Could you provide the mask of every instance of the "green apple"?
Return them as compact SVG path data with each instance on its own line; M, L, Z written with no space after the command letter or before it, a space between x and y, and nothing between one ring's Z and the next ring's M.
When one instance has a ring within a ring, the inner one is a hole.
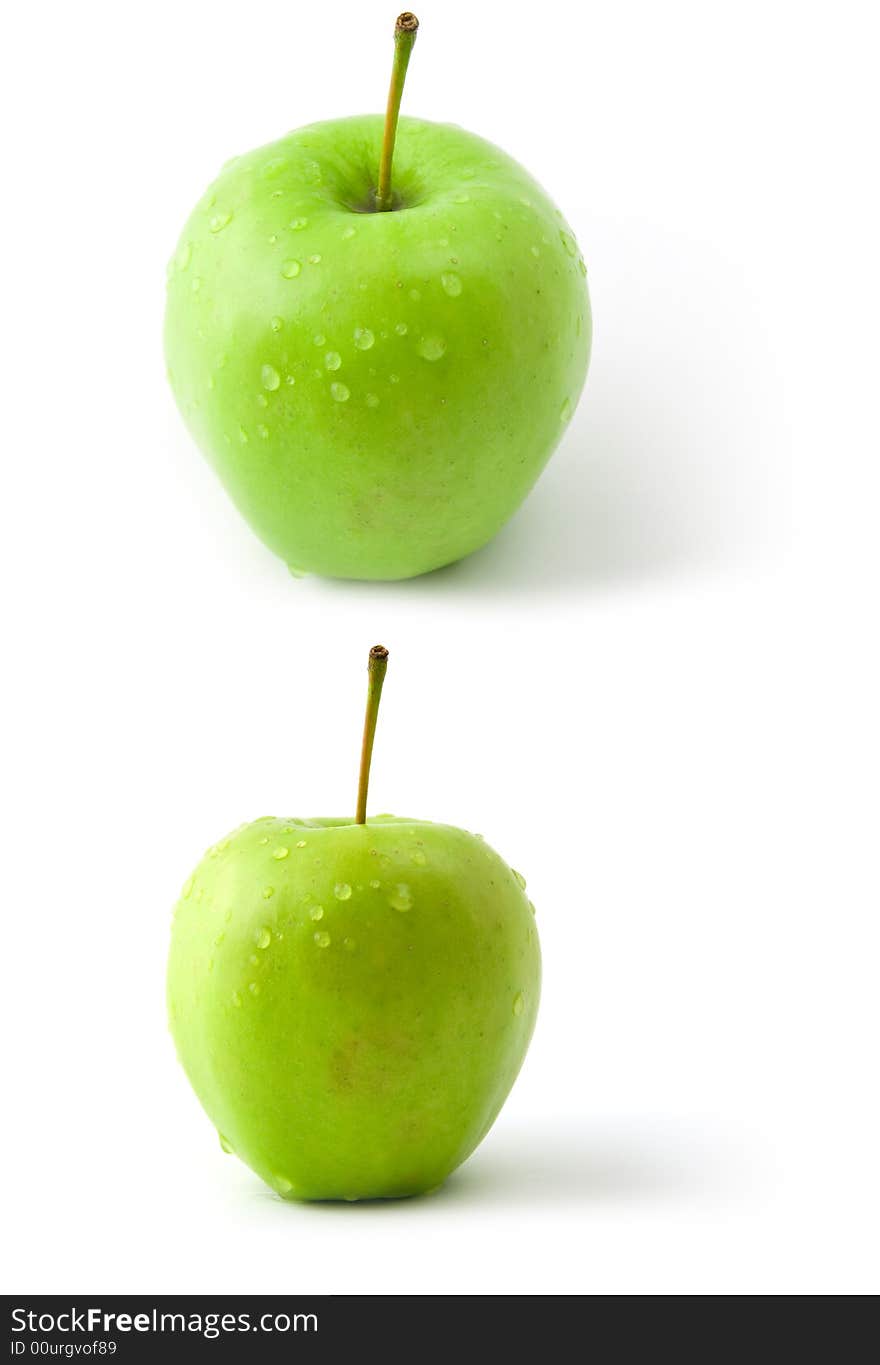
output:
M584 261L563 215L525 170L496 147L459 127L411 119L395 119L392 128L379 116L361 116L310 125L228 163L200 200L183 231L169 271L164 345L171 384L183 417L235 503L263 541L296 571L359 579L402 579L451 563L485 544L521 504L558 443L581 393L590 356L591 322ZM382 212L376 172L393 154L394 183Z
M366 785L384 657L378 647L371 654L371 681L357 817L324 819L264 818L244 826L212 848L183 887L173 924L167 983L170 1024L180 1060L225 1149L233 1151L283 1197L298 1200L383 1198L418 1194L438 1186L476 1147L494 1121L521 1067L534 1026L540 988L540 953L533 909L524 892L524 881L479 837L448 825L388 816L365 819Z

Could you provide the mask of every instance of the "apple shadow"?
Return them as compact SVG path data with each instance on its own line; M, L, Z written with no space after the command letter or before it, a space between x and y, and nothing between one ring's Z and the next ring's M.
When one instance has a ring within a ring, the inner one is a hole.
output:
M677 1202L723 1197L743 1189L748 1183L748 1161L743 1150L735 1150L730 1141L715 1135L657 1124L597 1127L562 1119L550 1127L498 1135L460 1168L434 1197L447 1204L496 1203L514 1207L563 1205L567 1207L614 1203Z

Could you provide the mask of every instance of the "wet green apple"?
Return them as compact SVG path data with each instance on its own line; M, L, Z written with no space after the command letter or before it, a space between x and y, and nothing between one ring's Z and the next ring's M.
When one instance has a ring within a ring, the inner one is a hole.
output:
M184 886L174 917L167 983L170 1023L180 1060L221 1141L283 1197L296 1200L383 1198L417 1194L438 1186L475 1148L494 1122L523 1062L535 1022L540 986L540 955L534 914L521 878L482 839L461 829L421 820L383 816L366 819L259 819L213 846ZM366 778L362 777L358 816L365 813Z
M197 204L181 236L169 273L164 345L171 384L183 418L237 506L263 541L296 571L360 579L398 579L420 574L461 558L489 541L526 497L565 430L585 380L590 351L591 321L583 257L562 214L525 170L497 147L455 126L395 118L392 130L381 116L352 117L305 127L228 163ZM384 202L377 196L377 173L393 152L394 179Z

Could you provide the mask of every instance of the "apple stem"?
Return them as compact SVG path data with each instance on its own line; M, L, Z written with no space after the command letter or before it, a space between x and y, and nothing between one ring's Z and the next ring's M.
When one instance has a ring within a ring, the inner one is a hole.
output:
M406 73L419 25L417 17L410 12L403 12L396 20L394 34L394 54L380 158L378 184L375 200L376 211L387 211L393 208L391 185L392 164L399 113Z
M380 701L388 660L388 651L383 645L376 645L370 651L368 661L368 689L362 746L357 801L356 824L366 824L366 810L372 753Z

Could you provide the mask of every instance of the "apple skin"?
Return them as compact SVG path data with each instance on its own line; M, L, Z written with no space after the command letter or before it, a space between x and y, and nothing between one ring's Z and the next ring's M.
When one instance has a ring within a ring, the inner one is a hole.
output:
M472 1152L491 1127L522 1065L535 1022L540 988L540 953L534 914L521 880L483 840L455 827L380 816L360 826L349 820L262 819L245 826L210 850L183 889L173 923L167 982L170 1027L183 1068L222 1141L283 1197L296 1200L389 1198L423 1193L439 1185Z
M455 126L401 118L394 160L394 187L402 207L385 213L366 212L377 171L383 120L377 115L313 124L228 163L193 211L169 268L165 346L170 381L182 416L238 508L262 540L296 572L355 579L403 579L452 563L486 543L520 505L554 450L578 401L588 367L592 326L583 259L563 217L527 172L498 148Z

